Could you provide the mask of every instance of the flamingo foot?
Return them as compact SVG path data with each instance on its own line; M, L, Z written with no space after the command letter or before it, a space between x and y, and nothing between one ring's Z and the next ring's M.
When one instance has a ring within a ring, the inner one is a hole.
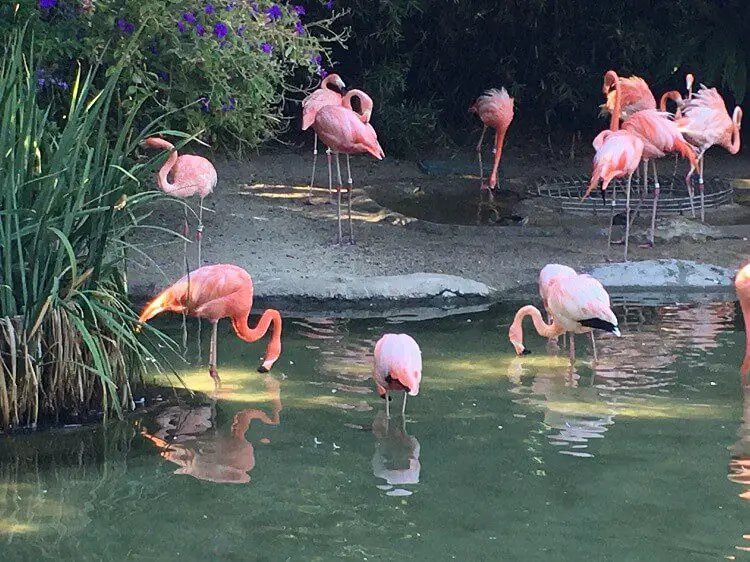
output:
M210 365L209 368L209 374L214 381L215 381L217 385L220 385L220 378L218 372L218 371L215 365Z
M639 244L638 247L641 248L647 249L651 249L655 246L654 245L653 241L650 241L644 244Z

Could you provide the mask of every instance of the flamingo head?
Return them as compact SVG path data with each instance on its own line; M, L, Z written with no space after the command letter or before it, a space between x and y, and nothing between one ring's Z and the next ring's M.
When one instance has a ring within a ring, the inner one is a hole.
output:
M737 131L740 131L741 127L741 123L743 116L743 112L741 107L740 106L736 106L733 113L733 117L732 119L737 129Z
M690 91L691 93L694 82L694 76L692 73L688 73L685 78L686 82L686 87L689 93Z
M517 355L527 355L532 352L524 347L523 340L522 328L519 322L519 324L514 323L509 330L509 339L514 348Z
M346 86L344 82L338 74L333 74L332 77L332 81L337 88L342 92L340 93L344 93L346 89Z

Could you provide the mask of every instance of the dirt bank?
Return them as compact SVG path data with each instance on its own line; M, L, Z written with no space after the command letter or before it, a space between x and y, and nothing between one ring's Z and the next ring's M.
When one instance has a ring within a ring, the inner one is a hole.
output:
M335 230L335 205L324 204L326 189L316 189L316 206L304 205L312 157L307 151L261 153L242 161L216 161L220 181L215 194L206 200L203 264L228 262L243 266L253 275L259 298L283 297L285 291L305 292L305 285L345 284L364 278L421 273L454 275L488 285L500 296L534 283L538 269L548 262L562 262L578 268L622 259L622 248L616 246L607 255L605 230L609 216L567 216L546 207L525 192L541 176L587 174L590 167L590 153L571 159L553 159L542 153L527 154L511 147L504 156L502 199L503 218L499 224L475 224L478 197L477 178L458 175L426 175L416 163L387 158L381 162L362 157L352 158L356 245L333 246ZM646 228L645 216L636 221L636 244L631 245L631 260L670 258L692 260L735 269L748 252L747 236L750 232L750 208L735 204L707 212L707 224L719 227L709 236L682 236L661 242L654 248L638 248L638 232ZM182 241L164 233L151 231L134 240L154 261L132 256L139 262L128 271L134 294L145 297L181 275ZM731 157L718 151L707 159L707 174L739 179L750 175L748 157ZM183 213L175 204L165 204L156 209L150 221L157 226L177 228ZM451 159L457 168L470 165L472 154L462 152ZM325 185L325 158L319 159L317 185ZM195 266L195 247L189 248L191 264ZM328 295L334 300L347 298L334 291ZM675 163L671 160L663 165L671 173Z

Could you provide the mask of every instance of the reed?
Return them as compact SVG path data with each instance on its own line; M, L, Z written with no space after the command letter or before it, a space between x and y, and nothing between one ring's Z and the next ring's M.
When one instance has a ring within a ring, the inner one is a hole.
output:
M0 69L0 423L4 428L35 427L41 418L88 414L91 409L103 411L105 416L133 407L133 386L140 383L153 356L132 329L136 316L128 302L125 264L127 252L136 250L126 242L133 229L141 228L149 212L148 206L164 194L142 189L142 182L149 184L154 161L138 163L133 154L143 137L156 133L157 119L141 132L132 129L138 108L123 117L116 139L107 135L118 115L115 95L121 68L110 69L104 88L94 89L95 68L83 76L79 68L61 123L52 119L55 107L41 107L37 94L33 41L20 29L4 48ZM171 343L153 329L149 334Z

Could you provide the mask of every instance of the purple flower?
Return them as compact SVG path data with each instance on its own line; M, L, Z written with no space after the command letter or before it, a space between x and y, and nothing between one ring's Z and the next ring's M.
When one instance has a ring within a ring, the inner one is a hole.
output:
M38 4L40 9L44 9L48 10L55 7L57 3L57 0L39 0Z
M43 78L38 78L37 81L37 86L40 88L44 87L45 83L45 79Z
M135 28L134 25L123 18L119 18L117 21L117 25L121 32L125 34L129 34L133 33Z
M205 32L205 29L203 25L202 24L198 24L195 26L195 30L196 32L199 36L203 36Z
M273 49L274 48L272 44L268 42L264 42L261 47L262 51L266 53L271 53Z
M266 14L268 15L270 21L275 21L281 19L282 15L282 12L279 6L275 4L272 4L271 7L266 10Z
M216 38L222 39L226 36L228 32L228 28L226 24L222 22L218 22L218 23L214 25L214 34L218 37Z
M244 25L240 25L237 30L237 32L236 32L238 36L242 36L246 28L246 26Z
M201 107L202 108L200 108L202 112L209 112L210 110L209 99L204 96L199 99L199 100Z
M181 34L185 32L185 26L182 21L177 21L176 24L177 27Z
M234 9L235 5L235 3L234 2L230 2L225 8L226 11L230 11Z
M158 56L158 49L155 43L152 43L150 47L150 51L154 56Z
M208 3L204 9L204 12L207 14L213 14L215 11L213 4L209 3L209 5Z
M251 6L251 10L255 13L258 13L259 11L259 7L257 2L252 2Z
M304 26L301 21L297 21L295 25L295 31L298 35L302 35L306 32Z
M185 12L183 15L183 19L187 22L191 24L195 24L196 20L194 13L190 12Z
M322 56L319 54L315 54L311 55L311 62L318 65L319 67L322 63Z
M334 6L334 1L332 0L327 0L325 4L325 7L330 10L332 10Z
M317 72L317 73L321 78L325 78L328 74L328 73L325 69L321 68L319 68Z
M304 6L298 5L293 5L292 7L295 12L300 16L305 15L306 13Z
M169 74L163 71L156 72L159 79L165 82L168 82L169 80Z
M221 109L222 112L225 112L234 110L236 106L236 102L235 98L231 97L230 99L229 97L229 104L222 104Z

